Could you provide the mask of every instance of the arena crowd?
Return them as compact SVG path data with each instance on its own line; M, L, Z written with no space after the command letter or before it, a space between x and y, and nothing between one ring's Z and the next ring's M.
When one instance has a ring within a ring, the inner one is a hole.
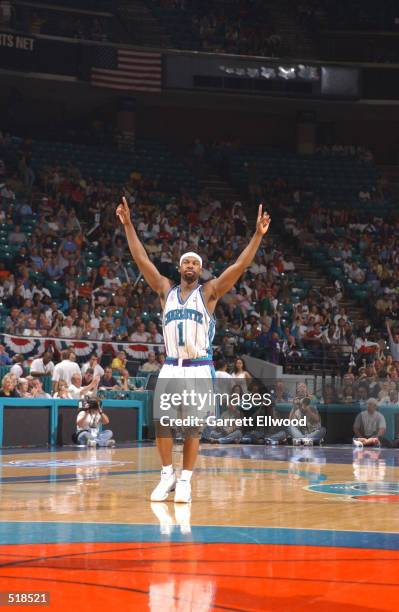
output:
M31 164L33 141L21 141L16 155L11 136L1 133L0 138L0 254L0 286L2 331L7 335L36 339L79 340L149 345L142 355L140 366L156 372L164 360L159 299L141 279L128 252L123 230L115 218L115 205L124 193L133 211L134 221L151 257L163 274L178 280L176 263L183 250L200 251L204 258L203 282L220 273L243 250L253 226L241 201L231 202L226 216L226 205L204 193L170 192L161 179L144 176L135 167L123 188L85 175L72 161L66 166L55 164L37 168ZM289 185L282 179L261 185L261 195L283 219L282 230L298 248L324 249L325 257L341 269L340 280L326 277L326 285L318 290L305 286L296 269L292 250L282 253L276 233L266 240L246 274L218 305L215 358L225 360L233 373L236 357L247 353L283 366L287 372L311 372L316 362L323 367L327 359L341 382L332 389L326 384L318 400L326 403L374 400L396 404L399 387L399 336L397 332L398 224L381 216L326 206L308 187ZM75 364L74 380L61 378L63 393L76 397L103 387L125 390L132 388L125 355L113 356L121 362L110 364L107 372L88 366L88 373ZM0 365L12 366L1 389L36 397L45 392L23 354L14 354L12 360L3 346L0 350ZM353 321L341 303L348 290L348 283L365 287L376 302L362 321ZM324 147L317 154L327 156L354 156L371 163L373 155L364 148ZM359 192L359 201L382 207L384 189L377 185L375 189ZM48 369L65 360L59 355L50 355ZM44 359L44 355L36 355L33 363Z

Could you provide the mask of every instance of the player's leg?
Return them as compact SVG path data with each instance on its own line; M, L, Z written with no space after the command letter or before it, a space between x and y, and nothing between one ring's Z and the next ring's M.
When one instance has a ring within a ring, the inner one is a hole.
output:
M198 434L194 437L186 437L183 448L183 470L193 471L197 459L198 453L200 440Z
M164 365L159 374L154 394L154 424L155 428L156 444L161 463L161 476L160 481L151 494L151 501L156 502L161 502L166 500L171 491L175 490L176 480L176 475L172 463L173 441L173 436L171 428L167 425L161 425L161 418L165 413L161 410L163 396L170 397L170 393L168 394L171 378L173 378L173 367Z
M161 477L160 481L151 494L151 501L156 502L160 502L165 501L170 493L175 489L176 483L176 475L172 463L173 441L172 431L169 427L161 426L159 421L155 423L156 431L156 443L162 466L161 471Z
M185 386L189 391L194 390L196 395L195 403L189 407L188 411L185 416L197 417L199 416L203 418L205 414L215 414L215 402L212 400L214 389L212 370L209 365L192 368L186 368L185 377ZM176 484L176 488L174 501L180 503L189 503L191 500L191 479L197 458L199 449L200 441L204 426L205 425L188 427L184 428L183 465L182 473ZM201 398L209 398L211 404L200 407L202 411L200 414L198 400Z
M168 466L172 465L173 440L172 434L170 437L157 436L156 440L156 444L161 461L161 466Z
M191 502L191 479L197 458L202 430L203 429L199 427L186 428L183 450L183 467L180 478L177 480L174 501L177 503L187 503Z

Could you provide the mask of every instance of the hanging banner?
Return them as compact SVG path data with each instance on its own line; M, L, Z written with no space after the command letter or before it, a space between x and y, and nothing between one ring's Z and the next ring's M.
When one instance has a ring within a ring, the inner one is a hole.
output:
M149 351L153 351L157 354L164 353L164 344L121 343L75 340L52 338L15 336L6 334L0 334L0 343L6 347L6 352L12 357L18 354L22 354L25 359L29 359L41 356L46 350L56 353L57 358L61 351L67 348L71 348L76 352L77 361L82 362L87 361L93 352L100 358L103 354L109 354L115 357L118 352L123 351L126 353L128 360L140 360L147 359Z

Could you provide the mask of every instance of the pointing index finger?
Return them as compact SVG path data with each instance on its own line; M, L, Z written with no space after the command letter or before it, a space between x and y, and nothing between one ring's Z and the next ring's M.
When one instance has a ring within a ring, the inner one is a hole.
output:
M128 207L128 204L125 196L123 196L122 199L125 209L129 208Z

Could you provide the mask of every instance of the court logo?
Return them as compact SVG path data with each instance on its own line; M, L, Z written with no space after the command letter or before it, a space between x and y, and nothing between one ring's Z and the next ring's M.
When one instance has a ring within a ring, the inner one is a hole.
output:
M320 484L311 485L306 488L307 490L318 493L331 494L341 496L345 496L347 500L364 501L395 502L399 502L399 482L383 482L355 482Z

